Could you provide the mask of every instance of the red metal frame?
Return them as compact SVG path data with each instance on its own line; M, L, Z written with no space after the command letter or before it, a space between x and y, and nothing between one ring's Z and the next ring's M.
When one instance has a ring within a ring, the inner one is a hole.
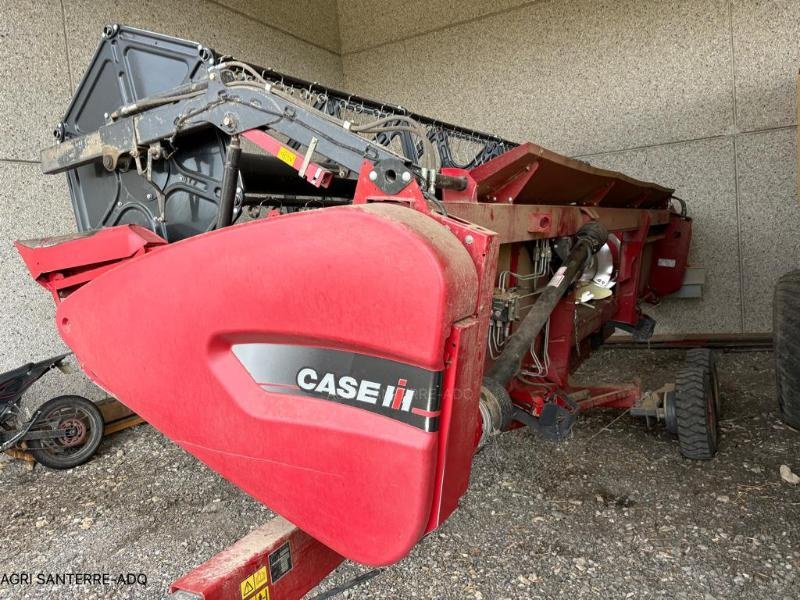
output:
M592 309L582 309L570 295L560 302L551 317L549 346L550 366L548 375L529 385L516 381L511 392L515 400L536 415L540 413L546 396L556 390L580 398L577 402L580 411L600 406L623 408L631 407L640 397L639 382L600 387L570 385L570 375L591 352L591 337L598 337L599 343L612 333L604 324L614 321L635 325L641 319L640 300L657 303L661 297L680 289L686 267L691 233L691 221L669 210L669 191L657 186L642 186L624 177L610 177L608 172L580 166L580 175L576 175L576 163L532 144L525 144L472 170L446 169L442 173L468 178L464 191L443 190L444 207L449 213L497 232L500 244L512 244L510 271L517 271L519 243L534 239L573 236L587 220L598 219L621 240L620 249L614 252L617 282L614 296L595 302ZM571 181L567 183L559 176L570 169ZM572 193L571 203L560 197L561 193Z
M478 406L500 245L511 244L511 271L517 271L524 242L574 235L586 221L599 220L621 240L614 257L617 282L612 295L584 308L569 293L550 315L549 373L526 383L516 380L509 390L515 403L537 416L548 399L571 400L580 412L598 406L626 408L641 396L638 382L609 386L581 386L570 381L570 374L610 332L609 321L637 324L642 300L653 302L681 287L691 236L691 222L669 210L670 190L590 167L528 143L471 170L443 169L443 174L467 178L465 190L442 190L444 214L432 209L414 178L399 193L388 196L369 178L374 164L363 161L351 206L284 215L223 229L168 246L156 235L131 225L56 244L16 244L34 277L55 295L59 330L90 376L211 467L310 533L280 519L257 531L174 584L173 589L197 593L209 599L296 600L346 557L370 564L387 564L403 558L424 533L438 527L453 511L466 490L481 425ZM437 430L419 430L360 408L269 390L233 357L233 346L245 343L304 345L329 350L356 352L439 374L440 406L414 413L439 420ZM327 186L333 174L260 130L242 135L298 170L314 185ZM276 582L268 575L269 555L288 542L293 554L293 569ZM149 377L138 376L137 364L146 355Z
M90 233L27 241L16 241L15 245L34 279L52 293L56 302L64 295L119 265L119 263L150 252L166 245L166 241L148 229L135 225L127 225L111 229L105 229Z
M310 154L307 158L260 129L251 129L240 134L246 139L280 160L298 172L300 176L316 187L328 188L333 179L333 173L327 169L310 160Z
M342 556L325 546L278 515L257 529L171 584L171 593L181 591L194 594L205 600L276 600L299 599L312 589L344 560Z

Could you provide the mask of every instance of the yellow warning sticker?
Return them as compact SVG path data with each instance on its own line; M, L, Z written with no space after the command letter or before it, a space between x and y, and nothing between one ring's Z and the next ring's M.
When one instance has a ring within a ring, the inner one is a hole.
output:
M255 588L257 589L267 583L267 571L266 566L262 566L253 576L254 578Z
M263 566L240 583L241 600L249 599L250 600L269 600L269 590L265 587L259 590L268 583L266 566ZM258 589L258 593L254 596L253 595Z
M293 168L296 160L296 155L292 152L284 147L281 147L277 153L277 157L282 161L289 165Z
M242 600L246 598L253 593L255 589L253 580L253 576L250 576L244 580L240 584L240 588Z

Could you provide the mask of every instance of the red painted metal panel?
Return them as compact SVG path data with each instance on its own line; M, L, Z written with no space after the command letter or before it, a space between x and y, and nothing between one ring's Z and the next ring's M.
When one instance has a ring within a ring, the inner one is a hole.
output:
M464 200L497 203L574 205L626 208L667 209L673 190L631 178L617 172L596 168L585 162L563 156L531 143L525 143L471 170L469 174L476 184L475 188L469 185L465 192L448 193L446 201Z
M166 244L165 240L149 230L135 225L126 225L119 227L104 229L89 233L33 240L17 241L15 245L34 279L58 298L59 292L75 287L90 280L120 261L154 250Z
M478 301L475 315L456 323L447 345L442 404L442 426L439 443L440 449L433 505L427 530L435 529L457 508L460 499L467 489L474 450L479 438L480 423L478 406L486 351L485 339L491 307L496 271L498 247L496 236L480 228L436 215L437 219L452 231L464 245L474 263L478 277L477 295Z
M254 530L237 542L174 582L170 588L170 592L183 591L199 595L204 600L299 600L343 561L343 557L310 536L281 517L275 517L264 525Z
M463 202L446 202L444 206L449 214L463 219L497 233L501 244L537 239L574 235L587 220L598 220L604 224L609 231L630 231L639 229L643 219L648 218L650 226L665 225L670 222L671 214L668 210L642 210L611 208L594 208L573 206L477 203Z
M657 301L662 297L678 291L682 286L687 266L689 250L692 236L692 220L673 215L664 233L663 238L654 243L648 283L648 290L649 300Z
M242 133L242 137L253 143L299 172L300 176L316 187L328 188L333 179L333 173L327 169L310 160L306 161L305 157L287 146L265 132L257 129L253 129Z
M642 213L640 227L635 231L622 232L619 261L617 289L615 293L619 303L618 312L613 318L617 321L634 325L639 321L641 314L639 307L639 300L642 287L642 258L651 222L647 213Z
M433 220L409 208L378 204L359 207L342 207L278 217L224 229L170 245L167 252L155 252L120 264L72 293L58 306L57 319L62 337L72 347L88 375L165 434L228 479L341 554L366 564L386 564L400 559L413 547L428 525L436 484L439 448L438 435L362 409L317 399L264 390L230 351L238 343L295 344L355 352L435 372L444 369L445 345L455 322L475 315L478 282L473 259L454 235Z

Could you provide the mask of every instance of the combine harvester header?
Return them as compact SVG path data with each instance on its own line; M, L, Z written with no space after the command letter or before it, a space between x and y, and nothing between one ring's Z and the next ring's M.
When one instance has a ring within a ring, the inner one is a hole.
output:
M715 451L717 412L713 355L695 352L677 384L645 395L635 383L601 386L572 384L568 375L617 328L647 340L655 324L639 307L682 289L691 235L691 220L673 205L672 190L593 167L529 143L518 144L296 79L221 55L197 43L125 27L109 27L63 121L55 128L56 144L41 153L44 173L66 173L81 236L17 243L32 276L55 296L58 330L91 378L186 450L281 516L173 584L184 597L299 599L344 558L371 565L387 565L404 558L425 533L436 529L455 509L467 488L474 451L497 433L525 425L546 439L565 439L578 413L596 406L628 408L677 432L685 456L709 459Z

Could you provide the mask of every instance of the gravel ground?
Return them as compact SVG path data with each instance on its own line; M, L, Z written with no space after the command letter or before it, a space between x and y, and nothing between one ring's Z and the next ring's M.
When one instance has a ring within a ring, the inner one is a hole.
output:
M782 425L776 415L770 352L726 353L719 358L725 410L720 453L713 461L698 464L680 458L676 441L660 429L646 430L644 424L612 411L595 412L579 420L569 441L557 445L539 440L523 429L503 435L475 458L471 488L459 509L440 529L425 538L406 559L342 595L351 598L521 599L532 598L800 598L800 488L780 480L779 466L786 463L800 474L800 434ZM0 459L2 534L0 574L86 572L143 573L147 585L0 585L0 598L160 598L170 582L268 519L271 513L197 462L146 425L106 439L94 461L70 472L54 472ZM646 387L653 388L669 380L683 359L681 352L609 349L598 352L577 374L577 379L604 383L640 375ZM319 588L327 589L369 569L345 563Z

